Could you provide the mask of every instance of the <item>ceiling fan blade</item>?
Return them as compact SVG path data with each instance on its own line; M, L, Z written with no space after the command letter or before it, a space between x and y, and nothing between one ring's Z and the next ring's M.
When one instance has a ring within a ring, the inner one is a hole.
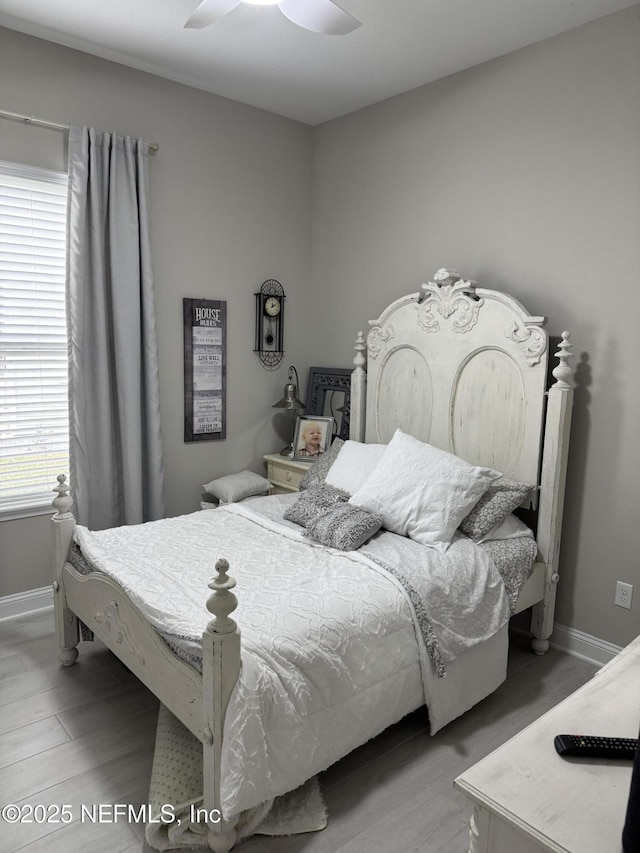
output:
M281 0L278 6L282 13L295 24L312 31L328 35L340 35L347 34L361 26L361 22L342 9L330 0Z
M223 17L234 8L240 4L241 0L204 0L197 7L184 26L186 28L203 28L214 23Z

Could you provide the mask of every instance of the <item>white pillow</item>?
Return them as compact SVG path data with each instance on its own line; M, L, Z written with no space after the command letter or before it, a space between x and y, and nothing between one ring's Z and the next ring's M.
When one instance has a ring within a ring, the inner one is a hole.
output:
M506 540L527 537L533 537L533 532L523 521L513 514L510 514L483 537L476 542L480 543L497 540Z
M227 503L238 502L248 497L267 493L271 487L270 481L258 474L247 470L238 473L224 476L213 480L203 486L206 492L217 498L220 503Z
M408 536L419 543L433 547L444 553L448 549L458 525L488 488L491 482L501 476L499 472L471 465L457 456L424 443L397 429L379 463L361 488L350 497L350 502L382 517L384 527L393 532Z
M336 459L327 473L325 482L330 485L342 489L352 495L361 487L379 462L387 446L383 444L367 444L347 439L342 447Z

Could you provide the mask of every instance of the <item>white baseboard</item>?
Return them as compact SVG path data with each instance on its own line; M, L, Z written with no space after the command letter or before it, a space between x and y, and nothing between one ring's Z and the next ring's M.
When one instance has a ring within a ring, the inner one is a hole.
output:
M41 588L27 591L7 596L0 598L0 621L27 615L39 611L53 609L53 591L51 586Z
M549 645L568 654L599 666L603 666L611 660L621 651L622 647L570 627L555 623L552 635L549 639ZM531 638L531 634L525 624L512 624L512 629L517 633Z
M553 633L549 641L551 646L579 658L600 666L609 662L621 651L622 647L608 642L570 627L555 623Z

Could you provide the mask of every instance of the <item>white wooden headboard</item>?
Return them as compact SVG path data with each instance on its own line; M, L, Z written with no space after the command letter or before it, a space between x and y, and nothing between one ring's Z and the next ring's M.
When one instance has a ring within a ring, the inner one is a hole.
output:
M539 641L537 651L545 650L552 627L572 403L569 333L564 331L556 357L560 360L552 372L557 382L547 391L549 344L545 317L531 316L517 300L501 292L479 288L452 270L442 269L418 292L396 300L371 322L368 336L358 333L351 386L350 438L359 441L387 443L397 428L435 446L451 452L473 464L494 468L510 478L539 486L537 537L541 562L545 564L545 588L534 611L535 635Z
M472 464L491 467L514 479L537 484L539 476L542 426L548 365L548 338L543 317L530 317L518 301L498 291L475 288L473 282L459 278L453 271L441 270L433 277L437 280L422 285L422 291L399 299L386 308L377 320L372 320L367 338L367 384L364 441L387 443L397 427L419 439L460 456ZM356 408L352 399L352 437Z

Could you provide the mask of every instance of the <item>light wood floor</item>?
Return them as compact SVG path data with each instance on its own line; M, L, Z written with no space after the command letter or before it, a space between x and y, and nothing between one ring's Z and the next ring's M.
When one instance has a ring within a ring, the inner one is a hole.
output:
M58 665L50 612L0 622L0 804L70 805L74 820L68 824L0 824L0 853L153 853L143 840L144 826L123 822L94 824L80 820L81 805L117 803L139 805L147 802L158 701L99 643L81 643L79 661L70 669ZM470 805L451 784L456 776L587 681L596 667L553 650L538 658L516 636L512 643L508 681L495 693L433 737L428 736L426 711L417 711L322 774L321 783L329 814L329 826L320 833L278 839L255 836L234 849L241 853L366 853L466 853Z

